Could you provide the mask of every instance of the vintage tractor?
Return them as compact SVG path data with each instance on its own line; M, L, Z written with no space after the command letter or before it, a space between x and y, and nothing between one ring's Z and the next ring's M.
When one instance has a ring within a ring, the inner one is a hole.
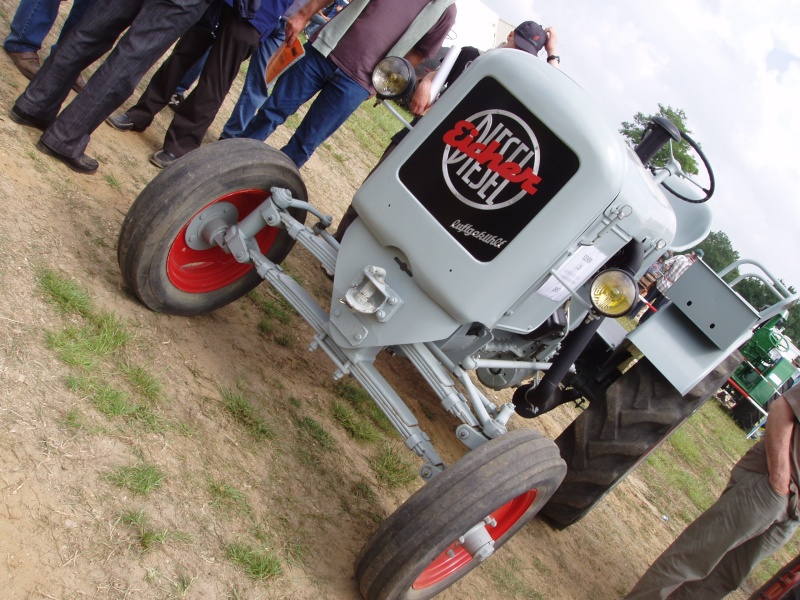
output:
M731 412L734 420L744 429L749 431L763 423L771 401L792 386L800 376L800 372L786 355L790 349L790 340L778 329L783 321L781 316L777 315L758 328L750 339L740 349L745 361L734 371L731 377L722 387L732 401Z
M333 361L335 378L351 374L369 393L422 463L419 474L427 483L384 521L365 545L354 568L365 599L430 598L479 565L541 510L561 527L581 517L719 387L737 364L727 357L746 340L754 326L796 301L777 281L774 286L781 299L767 311L755 311L704 264L697 262L671 290L673 304L627 336L614 325L636 304L636 281L667 248L688 248L707 233L710 221L704 204L714 185L688 183L676 161L656 171L646 167L652 155L681 133L667 120L656 121L634 153L574 81L529 54L509 49L488 52L471 65L358 190L353 201L359 216L339 244L325 231L333 219L310 204L300 173L283 154L252 140L224 140L186 155L156 177L134 202L121 228L117 256L125 283L148 308L173 315L201 315L230 303L266 279L314 329L311 349L321 348ZM388 349L409 360L449 412L460 421L454 435L471 451L447 467L410 409L374 366L376 355ZM334 274L330 305L324 308L278 266L297 241ZM514 413L530 419L577 396L589 399L589 407L554 443L528 428L507 429ZM388 62L376 69L376 89L391 93L409 81ZM512 401L496 406L475 382L493 389L516 388Z

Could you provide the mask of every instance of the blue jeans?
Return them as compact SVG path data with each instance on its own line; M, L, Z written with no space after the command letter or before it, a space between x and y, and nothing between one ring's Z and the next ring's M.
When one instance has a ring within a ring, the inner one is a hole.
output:
M44 40L53 26L57 17L60 4L60 0L21 0L19 5L10 25L10 32L3 44L5 49L10 52L38 52L41 48ZM78 22L95 0L75 0L59 36L59 40Z
M287 144L281 150L300 168L308 159L318 146L334 133L370 94L367 90L342 71L330 60L326 58L309 44L305 44L305 56L278 78L272 93L262 108L239 137L243 137L265 141L268 136L303 104L319 92L299 126Z
M245 129L254 117L266 102L269 92L265 79L266 65L270 58L283 42L285 38L285 22L282 18L279 23L269 35L261 41L256 51L251 57L241 94L230 116L223 129L220 139L241 137Z
M175 94L185 95L186 91L197 81L202 71L210 52L210 47L205 53L185 74L175 90Z

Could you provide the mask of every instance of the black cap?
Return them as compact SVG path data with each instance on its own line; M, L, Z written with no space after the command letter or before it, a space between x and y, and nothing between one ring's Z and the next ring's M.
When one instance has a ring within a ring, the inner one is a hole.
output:
M532 21L527 21L520 24L514 31L514 43L517 48L528 52L536 56L544 46L547 38L545 31L542 26Z

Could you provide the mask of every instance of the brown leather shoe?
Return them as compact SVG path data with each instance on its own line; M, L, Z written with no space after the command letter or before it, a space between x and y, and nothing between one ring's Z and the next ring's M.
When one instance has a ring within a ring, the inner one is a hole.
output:
M76 93L80 93L83 88L85 87L86 83L86 82L85 78L81 75L79 75L72 87L72 88Z
M13 52L5 50L7 54L20 72L29 79L33 78L40 68L40 62L37 52Z

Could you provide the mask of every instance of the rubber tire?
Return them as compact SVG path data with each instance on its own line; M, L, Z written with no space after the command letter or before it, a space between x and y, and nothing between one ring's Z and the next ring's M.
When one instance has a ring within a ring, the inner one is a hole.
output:
M731 416L738 426L745 431L750 431L760 420L764 415L754 407L747 399L740 398L731 410Z
M167 273L167 257L175 239L184 226L203 207L228 194L247 189L268 190L274 186L289 188L296 199L307 200L306 188L294 163L282 153L262 143L247 139L229 139L204 146L184 156L164 170L147 185L132 205L122 225L118 241L118 260L124 282L144 305L155 311L174 315L193 316L210 313L243 296L263 281L254 269L220 289L203 293L188 293L174 286ZM274 242L264 255L277 264L283 261L294 245L294 241L285 230L280 230ZM291 214L302 223L305 219L306 211L291 209Z
M743 359L736 351L723 362L683 397L647 359L641 359L608 388L603 397L590 403L589 407L554 440L568 466L568 471L563 483L541 512L548 522L561 530L583 517L674 432L684 422L714 394Z
M448 578L424 590L412 590L411 586L425 569L464 533L498 508L529 490L538 489L538 496L527 510L495 543L495 548L499 548L539 511L561 482L567 469L553 442L533 430L519 430L501 436L473 450L420 489L383 522L364 546L356 562L355 573L362 596L368 600L420 600L433 597L481 564L474 559Z

